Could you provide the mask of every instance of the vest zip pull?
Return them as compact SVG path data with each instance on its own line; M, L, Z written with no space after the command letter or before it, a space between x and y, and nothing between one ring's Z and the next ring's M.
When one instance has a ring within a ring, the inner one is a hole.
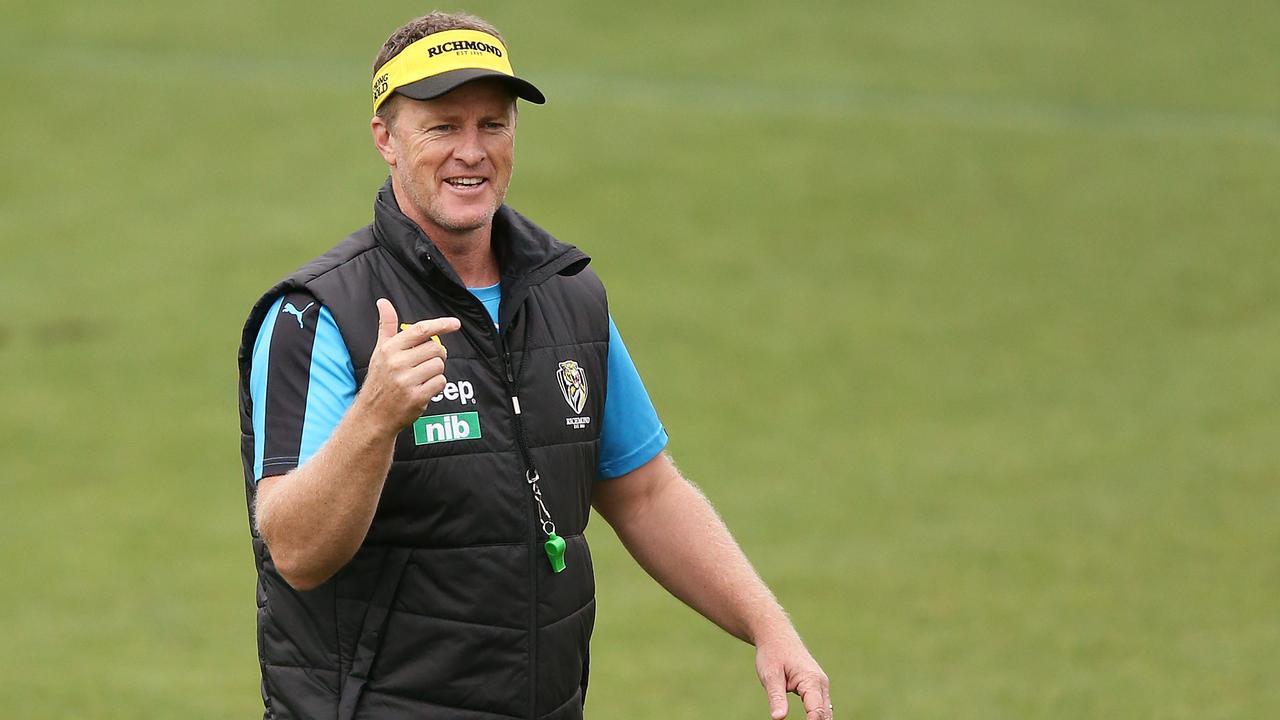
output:
M518 395L514 391L514 379L511 366L510 353L504 349L503 353L504 365L509 392L511 392L511 399L513 410L516 415L520 415L521 411L519 399Z

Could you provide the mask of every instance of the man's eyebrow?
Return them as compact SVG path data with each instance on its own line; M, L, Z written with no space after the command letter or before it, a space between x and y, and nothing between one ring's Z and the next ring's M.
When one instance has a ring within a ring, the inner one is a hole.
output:
M430 113L423 117L423 125L450 124L458 124L462 122L464 118L463 114L457 112L445 111Z
M442 110L429 113L423 120L423 125L450 124L463 124L470 113L458 110ZM511 116L510 110L502 110L481 114L475 119L479 122L488 122L496 120L507 121Z

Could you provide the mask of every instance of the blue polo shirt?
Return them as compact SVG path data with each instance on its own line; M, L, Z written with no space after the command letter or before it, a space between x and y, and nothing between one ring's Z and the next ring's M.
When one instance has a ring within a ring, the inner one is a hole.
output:
M277 299L265 317L255 341L250 376L255 456L254 479L286 473L309 459L330 435L356 397L354 366L331 313L306 292L292 292ZM669 439L611 316L609 321L608 380L603 414L597 474L602 480L621 476L645 464L664 449ZM468 289L482 302L496 326L501 290L498 285Z

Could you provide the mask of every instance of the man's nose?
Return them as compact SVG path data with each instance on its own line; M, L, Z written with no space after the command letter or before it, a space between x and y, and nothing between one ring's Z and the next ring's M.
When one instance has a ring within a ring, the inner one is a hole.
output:
M454 155L465 164L469 166L477 165L484 160L486 152L481 141L480 132L475 127L464 131L454 151Z

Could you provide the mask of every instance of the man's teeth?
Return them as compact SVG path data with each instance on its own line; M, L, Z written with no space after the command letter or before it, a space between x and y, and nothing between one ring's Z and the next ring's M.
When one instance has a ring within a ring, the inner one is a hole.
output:
M455 186L473 186L478 185L484 182L484 178L455 178L447 180L448 183Z

